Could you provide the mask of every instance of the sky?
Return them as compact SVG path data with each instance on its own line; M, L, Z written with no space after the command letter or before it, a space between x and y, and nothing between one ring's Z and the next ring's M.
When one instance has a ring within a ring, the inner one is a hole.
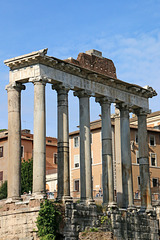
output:
M7 59L25 54L45 48L49 48L47 55L63 59L70 57L77 58L78 53L93 49L101 51L103 56L113 60L116 68L118 78L124 81L142 86L148 85L153 87L159 95L149 100L151 112L160 110L160 30L160 0L136 0L132 1L126 0L103 0L99 1L95 0L34 0L30 1L26 0L21 1L19 0L0 0L0 129L8 128L7 94L5 87L9 82L9 68L2 62ZM46 123L47 136L57 137L57 97L56 92L52 90L48 83L46 89ZM33 83L27 83L25 91L22 91L22 129L27 128L33 133L33 110L34 104ZM79 123L79 107L78 98L73 96L73 92L69 91L69 130L72 131L76 130ZM98 103L95 103L95 98L90 98L90 111L91 121L99 119L100 107Z

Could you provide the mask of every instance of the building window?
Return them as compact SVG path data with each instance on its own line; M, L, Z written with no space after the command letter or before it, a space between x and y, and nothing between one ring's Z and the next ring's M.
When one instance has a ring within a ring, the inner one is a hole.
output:
M79 147L79 137L77 136L78 137L74 137L74 146L75 148Z
M0 149L0 157L3 157L3 146L1 146Z
M48 143L51 143L53 141L49 140L48 139Z
M140 190L140 176L138 176L138 187Z
M0 171L0 181L3 181L3 171Z
M74 180L74 191L80 192L79 191L79 180Z
M135 136L135 143L138 144L138 133L136 133Z
M93 150L91 153L91 164L93 164Z
M150 146L155 146L156 145L155 140L155 136L151 135L150 138Z
M24 146L21 146L21 158L24 158Z
M134 141L130 141L131 152L132 151L134 151Z
M79 166L79 155L74 155L74 168L78 168Z
M92 133L90 133L90 142L92 145Z
M139 164L139 151L136 151L136 163Z
M157 166L156 155L155 153L151 153L150 158L151 156L151 166Z
M57 153L54 153L53 156L53 163L56 164L57 164Z
M152 178L152 181L153 187L157 187L158 185L158 178Z

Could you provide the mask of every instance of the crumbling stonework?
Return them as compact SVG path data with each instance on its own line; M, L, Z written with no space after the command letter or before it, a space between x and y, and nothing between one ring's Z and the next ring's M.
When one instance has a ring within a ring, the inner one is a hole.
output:
M64 232L65 240L74 240L78 239L79 232L81 232L85 231L86 227L90 227L98 225L96 223L96 222L98 218L96 205L89 205L89 206L81 204L73 203L67 203L65 207L65 225Z
M158 222L156 218L156 213L153 211L149 213L141 212L136 209L120 210L117 208L112 208L109 212L105 213L98 213L96 205L85 205L73 203L69 203L71 204L66 204L66 209L65 213L66 221L66 225L64 231L65 240L91 239L102 239L133 240L138 239L157 240L159 239L158 232ZM106 216L107 213L109 217L106 217L106 221L102 223L102 216ZM96 228L99 232L90 233L90 229L92 232L92 228ZM104 238L106 234L109 238ZM113 234L109 234L110 231ZM92 237L94 234L94 238Z
M40 207L40 201L38 200L31 200L27 202L21 202L6 204L3 205L0 210L0 240L39 240L37 233L36 221Z
M79 240L91 240L89 239L94 240L116 240L115 236L114 238L112 232L91 232L89 233L80 233L79 236Z
M60 226L60 233L62 237L63 235L65 240L82 240L89 239L93 240L100 239L129 240L141 239L154 240L159 240L158 231L158 222L156 216L156 214L153 210L149 213L144 212L142 213L135 209L121 210L115 207L106 212L101 212L95 204L86 205L86 204L68 202L65 205L65 215L62 223ZM30 199L29 201L6 204L0 207L0 240L39 240L37 233L36 221L40 207L40 200L35 200ZM95 230L99 232L90 232ZM101 221L103 216L104 218L102 219L106 221Z
M115 78L117 78L116 73L116 69L114 65L113 61L107 58L102 57L102 52L95 50L88 50L90 51L86 51L86 53L79 53L77 58L76 60L72 58L66 59L65 61L69 62L84 68L97 72L101 74L102 74Z
M158 222L156 217L156 213L157 212L153 211L149 213L137 211L136 209L132 211L128 210L121 210L118 209L111 211L111 219L112 229L114 236L118 239L116 240L128 239L132 240L137 239L158 240L159 240L158 229Z

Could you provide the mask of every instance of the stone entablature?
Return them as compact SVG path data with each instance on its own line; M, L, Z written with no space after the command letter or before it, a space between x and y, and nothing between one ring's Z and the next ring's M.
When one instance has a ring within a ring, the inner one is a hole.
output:
M14 58L4 61L5 64L10 67L10 84L16 82L26 83L35 79L42 79L52 84L59 83L63 84L72 90L76 90L75 91L84 89L90 91L92 95L98 97L105 96L114 98L114 103L124 102L134 108L142 107L148 110L148 98L152 97L158 94L152 89L144 88L134 84L130 84L122 81L116 78L111 77L94 71L89 70L83 67L58 59L54 57L50 57L46 55L47 49L42 50Z

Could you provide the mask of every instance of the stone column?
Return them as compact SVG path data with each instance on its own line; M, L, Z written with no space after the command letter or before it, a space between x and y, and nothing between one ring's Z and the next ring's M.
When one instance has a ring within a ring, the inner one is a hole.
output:
M111 100L105 97L103 98L97 98L96 101L100 103L101 107L102 125L101 131L102 141L102 174L103 194L103 204L106 205L112 206L114 201L114 185L113 166L112 147L112 138L111 119L111 115L110 110Z
M25 86L19 83L14 82L16 83L12 84L9 84L6 88L6 89L8 93L8 200L16 200L20 199L21 193L21 140L21 90L25 90Z
M123 207L123 193L122 176L122 168L121 151L121 132L120 117L120 113L119 109L115 108L115 148L116 166L116 177L117 181L116 190L117 200L117 204L119 207Z
M123 194L123 207L125 207L125 208L133 206L133 191L132 172L131 154L130 143L130 132L129 113L129 107L123 104L118 105L116 106L120 109L120 113L121 137L121 149L122 169L122 174Z
M42 196L45 194L46 186L46 123L45 102L45 87L46 83L47 82L42 79L35 79L33 80L34 88L34 134L33 163L33 194L38 197L38 196Z
M59 85L52 86L52 89L56 89L57 93L57 101L58 109L57 107L58 112L57 114L58 118L57 122L59 123L57 125L58 129L58 194L57 199L60 201L67 201L71 199L70 194L70 177L69 156L69 131L68 110L68 93L69 89L64 86L59 84Z
M89 103L90 105L89 99L90 97L88 92L83 90L82 91L78 91L73 94L79 98L79 112L80 132L80 179L81 197L81 201L85 201L92 202L93 200L93 195L92 176L91 153L91 148L90 129L90 108Z
M143 111L144 110L140 110L136 113L138 117L138 136L139 154L139 159L140 177L140 181L141 199L141 210L150 209L152 208L151 194L150 179L149 168L148 149L147 129L146 119L147 117L147 112Z

